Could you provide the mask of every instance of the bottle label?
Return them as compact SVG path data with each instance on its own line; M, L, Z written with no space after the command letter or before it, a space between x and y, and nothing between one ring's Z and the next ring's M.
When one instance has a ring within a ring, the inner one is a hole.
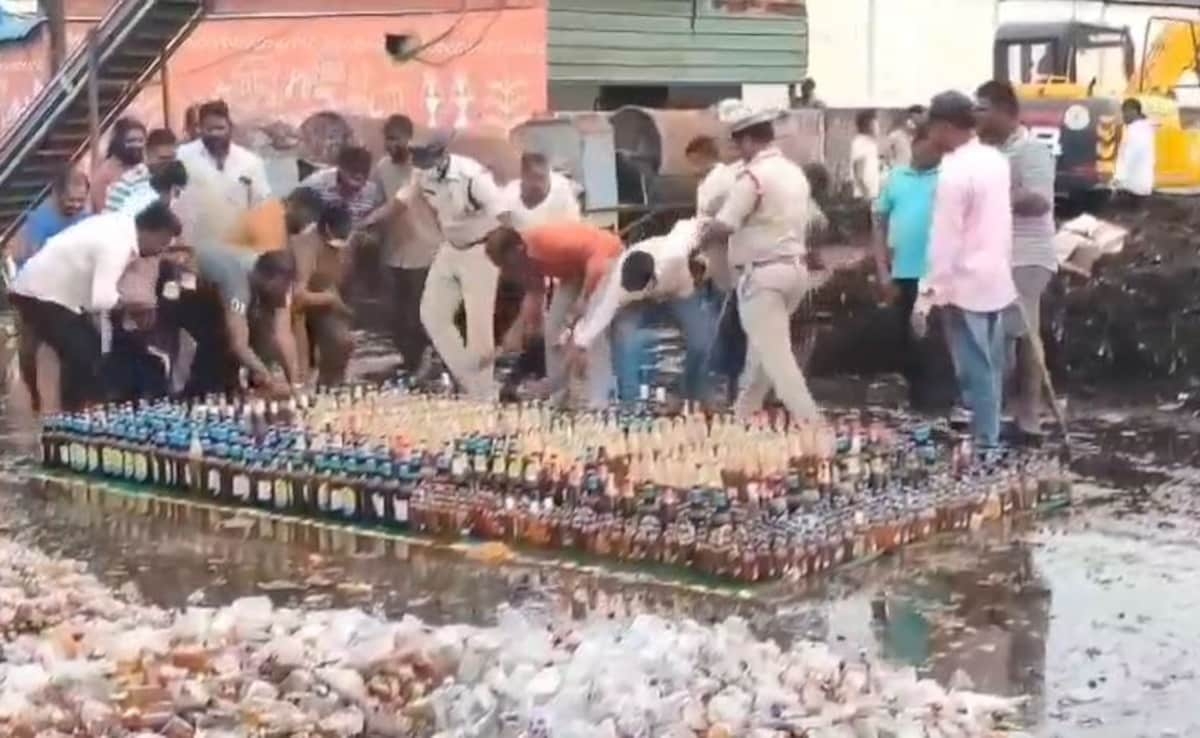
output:
M239 474L234 477L232 484L232 493L235 498L244 500L248 500L250 496L250 479L245 475Z
M327 483L321 482L317 488L317 506L319 510L325 512L329 511L331 502L330 497L330 489Z
M353 489L346 487L342 487L337 490L337 504L334 509L342 514L347 516L352 515L355 511L355 494Z
M133 470L134 478L140 483L144 483L148 481L149 475L149 462L147 454L139 452L132 454L133 458Z
M131 451L121 451L121 461L122 475L128 479L134 477L134 466L133 459L134 455Z
M193 477L192 472L191 465L190 463L184 466L184 483L186 487L191 488L193 484Z
M86 452L82 444L76 443L72 443L69 450L70 462L71 467L78 471L84 470L86 463Z
M450 471L452 476L459 478L465 476L468 468L468 459L465 454L458 453L453 456Z
M540 465L535 459L531 459L526 466L524 476L524 481L528 484L533 485L537 483L541 472Z
M257 484L257 497L258 501L268 503L272 501L272 482L268 479L260 479Z
M87 450L87 472L96 472L100 465L99 452L95 446L89 446Z
M386 514L386 495L381 492L372 493L372 506L376 519L383 519Z
M274 483L274 504L276 508L286 508L291 506L291 485L285 479L277 479Z
M208 480L207 485L208 489L213 496L218 496L221 491L221 481L219 471L216 469L210 469L207 476Z
M409 504L407 500L401 499L395 499L393 507L393 517L396 522L401 523L407 523L409 520Z

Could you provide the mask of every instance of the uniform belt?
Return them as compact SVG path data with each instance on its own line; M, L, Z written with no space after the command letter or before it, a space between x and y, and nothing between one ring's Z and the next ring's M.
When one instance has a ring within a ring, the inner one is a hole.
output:
M804 263L805 254L789 255L753 261L746 264L736 265L733 267L739 272L756 268L777 264Z

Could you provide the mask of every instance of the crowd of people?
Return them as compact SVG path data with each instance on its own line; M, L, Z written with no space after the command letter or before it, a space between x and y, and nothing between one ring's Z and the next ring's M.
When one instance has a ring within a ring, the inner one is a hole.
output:
M502 186L482 163L450 151L451 133L435 129L418 136L407 116L393 115L383 124L384 156L376 162L366 149L351 144L340 151L335 166L317 170L288 193L272 193L261 158L232 141L234 123L225 103L213 100L190 111L185 139L127 118L114 125L106 157L89 175L65 172L9 250L17 270L9 293L19 318L21 374L43 413L101 400L253 390L281 398L314 382L342 382L353 347L353 313L345 292L350 264L375 240L395 342L406 370L423 376L438 357L461 391L480 400L497 398L496 361L543 345L546 376L537 391L563 399L581 376L587 405L637 401L645 389L639 372L646 322L665 319L678 324L686 353L680 397L709 403L721 378L738 386L734 411L745 416L760 410L770 393L797 419L820 414L792 348L791 318L810 288L807 236L818 216L805 172L775 146L774 113L734 106L727 120L735 159L722 162L723 142L701 136L685 152L700 174L695 217L679 221L669 233L632 244L584 219L577 187L536 150L523 153L519 178ZM1018 123L1018 100L1009 84L989 81L971 98L949 91L910 111L879 152L874 114L860 114L851 167L854 195L873 202L878 281L903 317L907 380L919 405L924 330L932 307L939 312L979 449L998 445L1006 368L1015 368L1015 426L1027 437L1040 433L1040 363L1031 344L1038 331L1039 300L1057 267L1053 247L1054 160L1052 152ZM524 295L512 324L496 329L499 284L512 284Z
M860 114L850 162L856 197L869 201L875 217L872 231L877 280L886 299L895 305L905 340L901 358L913 405L921 407L932 394L931 354L948 347L962 395L956 413L969 415L976 444L987 449L1001 442L1001 419L1006 407L1013 415L1012 439L1018 442L1039 442L1046 368L1040 340L1041 300L1059 268L1055 245L1055 151L1019 122L1020 104L1013 86L1003 81L988 81L978 88L973 99L952 91L936 96L929 107L911 106L880 152L873 114ZM1124 129L1112 183L1117 199L1135 202L1152 193L1154 178L1154 133L1135 98L1123 103ZM946 345L923 340L931 310L938 305ZM873 166L888 172L880 185L868 174Z

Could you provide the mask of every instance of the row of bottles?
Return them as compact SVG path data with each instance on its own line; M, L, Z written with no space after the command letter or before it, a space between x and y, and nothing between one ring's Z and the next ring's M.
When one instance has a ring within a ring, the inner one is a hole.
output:
M899 426L847 416L827 426L795 424L785 417L762 416L748 423L690 412L664 418L643 410L566 414L539 404L500 407L410 393L402 385L332 390L282 403L232 402L217 396L189 405L164 401L142 406L110 406L48 419L43 438L43 462L49 466L169 489L221 503L412 530L442 537L468 536L695 568L704 573L747 581L807 575L844 561L1037 504L1060 492L1061 471L1050 457L1014 454L981 466L967 443L921 425Z

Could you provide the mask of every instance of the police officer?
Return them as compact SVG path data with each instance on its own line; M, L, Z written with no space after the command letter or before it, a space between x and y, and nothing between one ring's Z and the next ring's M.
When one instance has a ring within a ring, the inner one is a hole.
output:
M734 411L741 417L759 411L770 388L795 419L815 419L820 415L792 349L790 322L810 285L805 263L806 237L810 216L810 186L803 170L784 156L774 143L774 112L741 112L731 121L731 135L744 164L717 215L704 226L701 243L728 238L728 258L736 276L737 296L742 323L748 338L749 350Z
M420 306L421 321L434 347L466 394L476 399L489 400L495 397L493 370L495 343L493 322L499 271L485 253L483 243L486 235L497 227L502 208L501 192L489 171L474 159L447 152L451 135L443 131L433 131L411 145L411 161L419 172L412 185L401 189L395 197L401 207L415 197L424 196L436 213L443 239L430 268ZM466 315L466 343L462 338L453 320L460 305L464 306Z

